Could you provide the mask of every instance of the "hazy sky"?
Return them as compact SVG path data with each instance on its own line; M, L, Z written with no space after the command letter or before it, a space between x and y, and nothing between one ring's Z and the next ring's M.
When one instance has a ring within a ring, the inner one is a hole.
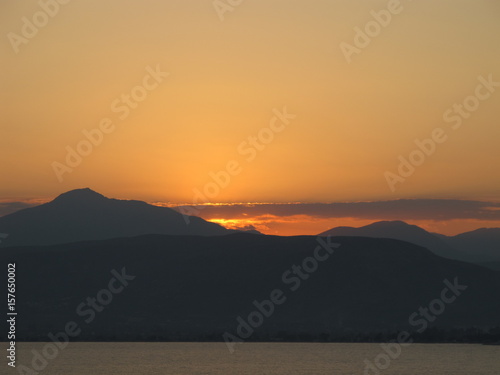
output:
M68 190L87 186L107 196L184 203L193 202L194 188L203 191L212 180L209 173L225 169L230 161L235 174L212 195L211 202L322 202L389 200L404 198L446 198L499 201L500 183L499 113L500 87L483 85L485 81L500 82L500 2L493 0L435 0L401 1L389 21L385 10L377 17L387 26L375 26L373 11L380 12L396 1L310 0L248 0L220 15L211 0L84 0L73 0L64 5L48 0L45 12L38 1L4 0L0 6L1 53L0 88L1 123L0 196L5 199L50 198ZM441 127L441 141L410 175L389 187L385 172L398 174L399 156L407 158L417 147L414 141L428 138ZM75 150L85 138L82 132L98 128L103 121L109 125L98 145L58 179L53 162L66 164L67 146ZM341 48L342 42L359 49L347 59ZM372 34L366 47L356 30L366 30ZM469 98L462 116L454 106ZM284 122L275 115L285 109L291 116ZM127 101L121 96L132 94L143 101ZM253 146L247 137L257 136L258 144Z

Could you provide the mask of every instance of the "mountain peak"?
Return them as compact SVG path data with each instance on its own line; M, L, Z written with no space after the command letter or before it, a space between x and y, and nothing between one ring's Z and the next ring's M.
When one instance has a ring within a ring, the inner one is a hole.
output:
M412 225L400 220L395 220L391 221L387 220L389 221L380 221L370 224L370 225L389 226L396 226L405 227L412 226Z
M392 221L381 221L375 222L366 226L361 228L375 228L379 229L408 230L416 230L420 231L425 232L425 230L415 225L409 224L403 221L399 220L396 220Z
M378 237L397 238L403 236L409 236L407 235L416 236L429 235L428 232L418 226L412 225L400 220L395 220L391 221L379 221L358 228L352 227L339 227L333 228L318 235L340 235L357 236Z
M77 189L66 192L61 194L56 198L55 198L53 202L67 202L71 201L78 202L84 202L100 200L107 199L107 198L100 194L94 191L89 188L80 188L82 189Z
M198 217L190 217L189 221L184 220L182 214L168 207L158 207L140 201L115 199L106 197L88 188L67 191L50 202L34 207L27 208L5 216L0 217L0 233L8 233L9 237L0 243L0 247L40 245L46 245L84 241L138 236L147 234L215 236L228 234L233 232L215 223L208 222Z

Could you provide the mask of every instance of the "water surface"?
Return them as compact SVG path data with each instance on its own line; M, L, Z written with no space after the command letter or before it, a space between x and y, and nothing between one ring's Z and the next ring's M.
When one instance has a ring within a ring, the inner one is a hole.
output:
M224 343L70 343L64 350L60 351L54 359L48 361L48 366L40 373L54 375L115 375L130 374L223 375L227 374L260 375L285 375L326 374L345 375L364 374L366 360L373 362L378 355L381 366L387 365L379 354L384 353L379 344L271 343L246 343L238 345L234 354L230 354ZM460 344L414 344L403 348L398 358L391 360L389 367L379 373L391 375L500 375L500 346L491 346ZM32 350L42 351L45 343L18 343L18 363L29 366L33 357ZM7 369L6 373L19 373L3 364ZM377 374L371 370L366 374Z

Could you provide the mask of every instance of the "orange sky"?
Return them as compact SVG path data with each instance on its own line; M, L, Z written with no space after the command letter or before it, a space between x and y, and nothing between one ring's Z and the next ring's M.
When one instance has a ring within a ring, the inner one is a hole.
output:
M439 198L499 201L500 177L499 119L500 87L476 88L487 78L500 82L499 2L491 0L402 1L386 26L347 62L341 43L356 44L356 28L364 29L388 8L388 1L331 0L246 1L219 17L211 1L151 0L74 1L44 11L38 1L6 1L0 4L1 55L0 84L0 198L10 200L52 198L65 191L88 186L107 196L156 202L193 203L199 190L209 202L343 202L390 200L405 198ZM385 173L398 173L399 155L407 159L417 148L415 141L430 138L439 127L447 138L407 177L390 188ZM448 111L477 94L488 99L469 99L468 106L478 106L464 115L456 129ZM274 223L269 230L290 234L299 223ZM312 232L325 225L305 219L300 223L301 232ZM67 160L68 148L84 153L70 167ZM51 12L43 26L26 26L26 22L44 23L42 12ZM84 134L93 134L96 145L88 143ZM448 223L455 230L469 225Z

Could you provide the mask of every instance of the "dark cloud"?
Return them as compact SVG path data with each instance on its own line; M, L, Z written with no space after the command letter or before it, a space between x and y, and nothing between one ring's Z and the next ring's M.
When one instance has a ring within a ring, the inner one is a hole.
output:
M362 219L387 220L435 220L439 221L459 219L493 220L500 220L500 203L462 200L430 199L408 199L388 201L340 203L324 203L262 204L248 205L244 204L196 206L199 215L204 217L239 218L246 215L251 216L269 215L282 216L305 215L321 218L343 218L348 217Z

